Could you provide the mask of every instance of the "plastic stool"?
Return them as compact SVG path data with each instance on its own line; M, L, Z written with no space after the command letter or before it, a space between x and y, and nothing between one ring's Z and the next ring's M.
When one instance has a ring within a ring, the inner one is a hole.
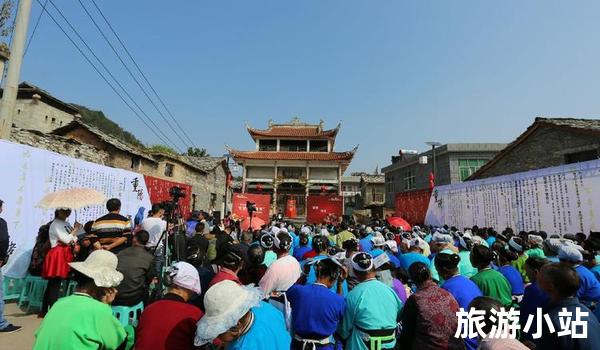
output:
M29 303L27 307L27 312L30 312L31 308L35 308L41 310L43 302L44 295L48 282L47 280L43 279L34 280L31 287L31 291L29 293Z
M18 279L5 276L3 280L3 298L6 302L6 300L18 299L20 296L21 290L24 284L24 278Z
M128 325L137 326L138 318L138 311L140 315L144 308L143 302L141 302L136 305L130 307L126 306L112 306L112 313L119 321L124 327Z
M24 304L29 302L30 298L30 295L32 288L34 282L42 280L43 279L39 276L34 276L28 275L25 279L25 281L19 297L18 304L19 307L23 306Z
M76 281L70 280L64 280L61 282L60 291L60 298L69 296L73 294L77 285Z

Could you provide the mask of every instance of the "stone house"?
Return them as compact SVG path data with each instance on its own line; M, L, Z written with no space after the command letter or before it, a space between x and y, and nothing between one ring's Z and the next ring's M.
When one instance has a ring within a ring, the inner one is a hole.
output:
M600 119L550 118L536 118L534 123L530 126L501 152L467 179L473 180L504 175L585 161L600 159Z
M351 176L342 176L342 189L341 193L344 199L344 215L352 215L353 210L356 208L357 197L360 197L361 192L360 188L361 176Z
M51 132L51 135L56 135L77 141L82 144L91 145L107 153L109 157L104 165L154 176L158 171L159 162L143 150L129 144L125 143L114 137L108 135L98 129L79 120L74 121Z
M194 165L198 168L203 170L207 174L201 179L191 179L188 183L193 184L192 203L192 208L217 211L224 213L231 210L233 189L231 188L226 188L228 174L231 174L225 157L196 157L186 156L187 161Z
M15 110L13 117L13 126L22 129L39 131L43 133L49 133L55 129L66 125L75 120L80 118L80 113L78 109L71 104L63 102L46 91L34 85L27 82L22 82L19 86Z
M44 149L74 158L102 165L108 165L109 157L109 153L92 145L82 143L74 139L52 134L45 134L39 131L21 129L13 127L10 136L10 141L21 144Z

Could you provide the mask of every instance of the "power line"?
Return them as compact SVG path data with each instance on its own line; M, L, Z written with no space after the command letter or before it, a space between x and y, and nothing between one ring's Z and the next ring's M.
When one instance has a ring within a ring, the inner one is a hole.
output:
M137 78L132 72L124 61L119 53L112 44L102 29L88 10L82 1L78 0L79 3L96 28L115 54L121 63L138 86L146 97L169 127L175 134L180 140L184 140L183 142L185 145L185 140L177 130L171 124L149 95L146 90L141 84ZM183 130L182 128L179 129Z
M142 123L148 127L153 134L165 144L169 144L156 130L150 127L142 117L127 101L114 86L98 68L73 39L66 31L53 15L49 12L47 8L43 9L46 13L78 51L84 58L92 67L96 72L107 84L113 91L123 102L138 118ZM156 126L152 120L149 121L159 130ZM37 3L41 5L40 0L36 0Z
M111 31L123 48L128 57L129 57L138 71L152 91L162 106L171 118L176 124L183 132L189 142L193 145L197 147L194 142L185 131L185 129L179 123L158 93L150 82L146 75L133 57L129 50L127 48L125 44L107 18L99 7L95 0L91 0L94 6L103 19Z
M43 3L42 8L38 16L35 24L31 34L30 35L24 53L25 57L27 53L34 36L39 25L43 14L44 14L46 7L48 3L48 0L45 0L44 5Z
M52 0L49 0L49 2L54 8L70 28L100 65L113 80L116 84L131 101L154 127L156 127L158 132L167 140L170 142L166 143L175 148L178 152L182 153L181 149L164 133L139 105L135 100L123 86L119 81L99 58L85 40L74 27L58 7L54 3ZM50 14L46 9L46 13ZM39 4L39 0L35 0L38 2Z

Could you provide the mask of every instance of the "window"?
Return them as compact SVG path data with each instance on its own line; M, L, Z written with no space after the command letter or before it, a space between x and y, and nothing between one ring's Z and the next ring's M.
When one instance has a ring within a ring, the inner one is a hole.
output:
M51 123L55 124L54 123L56 122L56 118L52 118Z
M458 162L460 181L464 181L465 180L474 173L485 164L489 160L483 159L459 159Z
M174 169L174 165L166 162L165 167L164 175L168 177L173 177Z
M259 139L259 151L276 151L277 140L265 140L261 139L260 141Z
M573 153L565 154L565 164L569 164L587 161L594 160L599 158L598 151L596 150L588 150L586 151L577 152Z
M280 140L280 151L302 152L306 152L307 150L307 141L305 140Z
M211 193L210 196L210 208L213 209L216 207L216 199L217 197L215 193Z
M406 172L404 178L404 189L407 190L411 190L416 188L416 177L414 172L410 170Z
M195 211L196 209L197 196L196 194L192 194L192 211Z
M131 159L131 169L137 170L140 168L141 162L141 158L136 156L133 156Z
M283 178L292 179L297 179L303 176L303 168L295 167L283 167L278 169L279 173Z
M383 193L373 192L372 195L372 201L375 202L384 202L384 195Z
M20 114L21 110L22 109L17 109L17 114Z
M328 152L328 141L326 140L311 140L310 143L310 151L313 152Z

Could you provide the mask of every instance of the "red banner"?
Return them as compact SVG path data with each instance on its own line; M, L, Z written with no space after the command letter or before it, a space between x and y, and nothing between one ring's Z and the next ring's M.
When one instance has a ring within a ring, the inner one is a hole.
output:
M395 202L395 215L403 218L414 225L415 224L423 224L424 222L428 207L431 194L431 190L427 189L423 190L419 190L407 192L396 193Z
M248 217L247 207L246 205L247 201L254 202L256 206L257 210L254 215L254 217L259 217L267 223L270 221L270 212L271 196L267 194L256 194L240 193L233 194L232 210L233 208L232 214L242 219Z
M153 204L160 203L164 201L170 201L172 198L169 192L172 187L176 186L181 188L185 193L185 198L181 198L179 201L179 205L184 219L187 219L191 212L191 208L192 186L183 183L179 183L145 175L144 177L148 191L151 203Z
M307 222L313 224L321 223L324 221L332 221L339 220L343 214L343 197L335 195L309 195L307 199Z

